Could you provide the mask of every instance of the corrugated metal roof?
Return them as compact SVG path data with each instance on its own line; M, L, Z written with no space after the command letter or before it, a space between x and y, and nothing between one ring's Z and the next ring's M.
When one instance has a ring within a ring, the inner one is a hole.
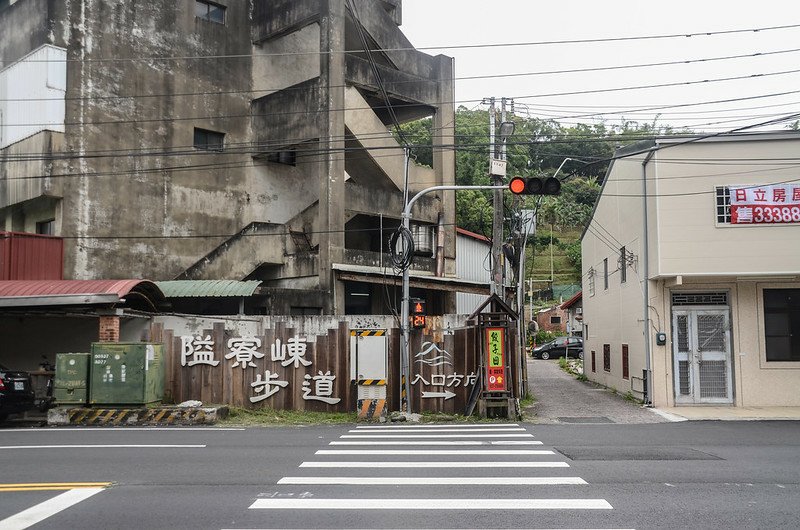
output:
M206 297L233 297L252 296L258 287L263 282L256 280L246 281L224 280L176 280L172 281L160 281L155 283L163 292L167 298Z
M126 280L22 280L0 281L0 297L50 296L67 295L82 295L115 294L120 297L127 295L132 289L141 284L145 283L152 284L148 280L128 279Z

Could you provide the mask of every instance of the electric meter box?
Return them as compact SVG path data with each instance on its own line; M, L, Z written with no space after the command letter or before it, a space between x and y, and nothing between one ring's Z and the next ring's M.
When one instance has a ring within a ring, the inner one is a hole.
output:
M90 405L142 405L162 401L164 392L164 370L163 345L154 343L92 343Z
M90 353L58 353L56 357L56 365L53 390L53 395L57 405L84 405L88 402L90 379Z

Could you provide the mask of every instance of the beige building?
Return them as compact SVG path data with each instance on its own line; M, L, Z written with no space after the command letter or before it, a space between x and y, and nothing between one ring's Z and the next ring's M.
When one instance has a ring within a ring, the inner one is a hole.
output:
M737 406L800 406L800 206L799 133L777 132L719 136L714 138L670 137L622 148L610 167L592 219L582 237L584 324L586 371L588 378L624 393L629 392L660 407L709 404Z

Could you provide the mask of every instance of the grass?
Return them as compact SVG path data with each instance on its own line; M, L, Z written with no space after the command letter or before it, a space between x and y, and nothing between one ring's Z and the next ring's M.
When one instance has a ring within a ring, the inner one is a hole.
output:
M339 424L354 423L358 420L356 413L337 413L302 411L284 410L276 410L267 408L255 409L248 409L236 407L230 407L228 417L218 423L229 426L235 425L250 426L277 425L275 426Z

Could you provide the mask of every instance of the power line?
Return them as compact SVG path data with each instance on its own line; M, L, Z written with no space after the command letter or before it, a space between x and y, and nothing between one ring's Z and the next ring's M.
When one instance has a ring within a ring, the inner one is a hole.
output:
M452 81L481 80L563 74L609 71L702 63L740 59L757 58L774 55L800 52L800 48L794 48L744 54L712 57L708 58L688 59L658 62L584 68L563 69L542 71L494 74L454 77ZM57 98L0 98L0 101L14 102L55 101L94 101L124 99L149 99L163 97L186 97L195 96L248 94L266 92L305 91L306 87L285 87L283 88L268 88L228 91L209 91L182 93L160 93L102 96L88 96ZM437 81L410 73L417 80L395 81L391 85L433 83ZM328 88L339 88L352 86L351 85L329 85Z
M471 49L510 47L522 47L615 42L624 42L648 40L679 39L697 37L706 37L747 33L758 33L799 28L800 24L793 24L727 30L684 33L675 33L621 37L608 37L539 41L493 43L415 47L377 48L371 50L377 52L417 51ZM363 52L363 50L344 50L338 51L278 52L272 53L222 54L168 56L153 56L129 58L101 58L50 60L34 60L30 62L140 62L163 61L229 59L246 59L264 57L275 57L321 55L329 55L341 53L349 54Z

